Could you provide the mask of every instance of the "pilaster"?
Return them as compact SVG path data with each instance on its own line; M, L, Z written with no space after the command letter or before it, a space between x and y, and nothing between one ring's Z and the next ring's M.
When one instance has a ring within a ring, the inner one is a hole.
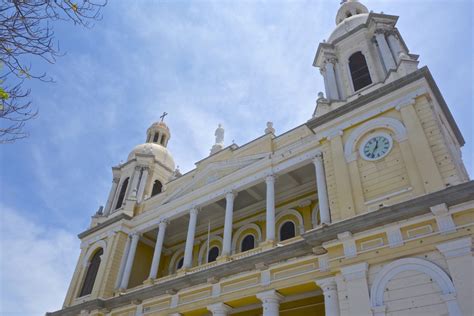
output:
M339 205L341 215L341 219L347 219L355 216L355 209L351 183L347 180L350 179L347 165L345 159L342 140L342 130L329 136L330 145L333 163L334 165L334 170L336 185L336 189Z
M474 293L474 263L472 249L473 244L471 235L470 236L438 244L437 248L443 255L447 262L450 275L453 281L459 306L463 315L473 315L474 313L473 297Z
M350 266L344 267L341 270L342 275L346 284L348 300L349 304L349 309L352 315L372 315L367 278L368 264L364 262Z
M405 105L398 107L402 116L402 120L407 129L408 135L408 140L412 151L426 192L429 193L440 190L444 187L441 175L434 158L433 153L427 139L420 121L416 113L414 106L416 102L413 99L413 101Z

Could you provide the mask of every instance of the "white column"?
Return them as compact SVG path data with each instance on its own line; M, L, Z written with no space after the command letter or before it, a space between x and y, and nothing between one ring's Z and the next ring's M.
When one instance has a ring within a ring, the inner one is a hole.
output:
M133 233L131 236L131 241L130 248L127 259L122 280L121 282L120 289L124 290L128 287L128 283L130 278L132 268L139 239L140 235L137 233Z
M123 254L121 263L118 275L117 276L115 287L115 289L119 289L120 288L123 277L123 275L127 260L130 249L131 241L128 235L127 238L127 239L124 252Z
M466 237L443 243L436 246L446 259L450 275L453 281L460 310L462 311L462 315L474 315L474 307L473 303L474 291L474 262L472 250L472 237ZM453 303L446 295L445 300L448 305Z
M128 197L135 198L136 198L137 194L137 190L138 182L140 177L141 167L137 166L136 165L135 170L132 178L132 182L130 188L129 187Z
M283 296L278 293L274 290L270 290L265 292L259 293L255 296L261 301L262 301L263 312L263 316L278 316L279 314L279 305L283 298Z
M159 226L157 236L157 240L155 245L153 257L151 266L150 270L149 279L154 279L157 277L160 260L162 251L166 228L168 223L169 223L167 219L164 219L159 222Z
M396 69L396 66L391 52L385 37L384 31L383 30L379 30L375 32L375 34L376 40L379 47L383 62L385 66L385 68L387 72L392 69Z
M320 214L321 224L330 224L331 221L330 216L329 204L328 200L326 179L324 169L322 153L318 153L313 160L315 166L316 178L317 189L318 199Z
M223 303L217 303L207 306L207 308L210 312L211 311L213 316L225 316L229 315L232 310L233 309L229 306Z
M105 208L104 213L105 216L109 215L110 212L112 207L112 201L113 201L116 194L117 189L120 178L113 178L112 185L106 204Z
M352 315L372 315L372 311L370 302L368 285L367 278L368 264L365 262L353 265L344 267L341 270L346 286L349 305L349 309Z
M223 247L222 256L229 256L231 253L232 237L233 215L234 200L235 196L234 192L227 192L226 195L226 204L225 217Z
M266 184L266 241L275 241L275 192L274 188L275 178L273 175L268 175L265 180Z
M143 200L143 196L146 185L149 172L149 167L144 167L143 170L142 177L139 185L137 197L137 201L140 202Z
M338 295L337 289L337 285L334 277L327 278L321 279L315 281L318 286L323 290L325 310L325 316L339 316L340 314Z
M337 61L335 58L331 58L326 61L326 73L328 88L329 95L327 96L329 100L339 100L339 96L336 78L335 70L334 65Z
M195 233L197 221L197 217L198 211L195 207L190 210L188 230L185 248L185 253L184 257L183 268L188 269L192 267L193 251Z
M404 51L402 47L401 48L400 40L399 40L394 32L389 32L388 35L387 40L392 52L395 59L395 62L398 63L400 53Z

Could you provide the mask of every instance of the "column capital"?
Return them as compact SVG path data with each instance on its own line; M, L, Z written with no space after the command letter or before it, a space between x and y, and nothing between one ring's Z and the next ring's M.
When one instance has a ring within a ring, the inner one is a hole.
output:
M315 280L316 285L317 285L322 289L324 293L331 290L337 290L337 285L335 279L335 277L326 277L328 278L319 279Z
M314 156L312 159L312 160L314 164L318 162L322 162L323 160L323 155L322 151L318 151Z
M158 224L160 229L163 227L166 227L170 222L171 221L167 218L163 218L161 219L160 219Z
M140 238L141 235L140 232L136 231L131 231L129 235L131 239L136 239Z
M275 290L271 290L267 291L256 294L256 297L264 303L279 303L284 297Z
M223 303L217 303L206 306L208 307L206 308L214 314L226 314L231 312L232 310L233 309L229 306Z
M226 200L229 199L237 197L238 193L238 192L234 190L230 190L225 193Z
M366 278L368 269L368 263L364 262L361 263L341 268L341 272L344 277L347 281L350 281L359 279Z
M197 215L199 213L199 209L197 207L193 206L189 211L189 214L192 215Z
M343 135L343 131L341 130L335 130L331 131L327 137L328 140L330 140L334 138L339 137Z
M328 64L335 65L338 61L339 60L335 57L330 57L326 58L324 62L326 63L324 64Z
M461 257L467 255L472 255L472 237L466 237L442 243L436 246L439 251L447 258Z
M118 184L120 180L120 177L113 177L113 178L112 182L115 183L117 183Z
M273 183L275 182L275 178L276 178L274 174L270 174L265 177L265 182L268 183Z

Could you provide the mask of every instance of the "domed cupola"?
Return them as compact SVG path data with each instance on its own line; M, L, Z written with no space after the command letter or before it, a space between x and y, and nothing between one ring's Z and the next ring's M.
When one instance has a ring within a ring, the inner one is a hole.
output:
M175 169L175 163L173 158L171 154L167 148L167 145L171 135L168 126L162 121L153 123L148 129L147 134L146 143L138 145L131 151L129 155L127 160L129 161L136 158L137 154L145 156L148 155L153 155L156 161L168 170L169 172L173 172Z
M348 0L343 2L337 13L336 18L336 24L338 25L346 19L350 18L353 16L369 13L368 9L362 4L356 0Z

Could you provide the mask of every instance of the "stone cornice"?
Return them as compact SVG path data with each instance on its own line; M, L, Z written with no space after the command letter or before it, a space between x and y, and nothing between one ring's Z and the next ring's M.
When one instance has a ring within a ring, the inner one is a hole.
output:
M349 219L306 232L302 235L303 240L281 247L274 248L248 257L218 265L212 268L179 277L119 296L108 299L98 299L86 302L54 312L45 314L50 316L57 315L76 315L82 310L93 310L103 308L112 309L127 305L136 300L144 300L166 294L169 289L176 291L207 282L210 277L221 279L228 276L254 269L257 263L268 265L289 259L310 254L313 247L321 245L325 242L336 239L338 234L349 231L353 234L377 227L425 214L430 213L430 207L443 203L449 206L460 204L473 200L474 192L474 181L464 183L422 196Z
M77 235L81 239L89 235L102 229L103 228L108 226L114 223L118 222L122 220L127 220L127 221L132 219L133 218L126 214L121 214L119 215L111 218L99 224L98 225L88 229Z
M441 93L428 68L426 66L404 77L385 85L380 88L360 97L355 100L344 105L324 115L309 120L306 124L309 128L313 129L328 122L367 104L385 95L403 87L420 79L425 78L429 86L440 105L442 111L454 132L457 140L462 147L466 143Z

